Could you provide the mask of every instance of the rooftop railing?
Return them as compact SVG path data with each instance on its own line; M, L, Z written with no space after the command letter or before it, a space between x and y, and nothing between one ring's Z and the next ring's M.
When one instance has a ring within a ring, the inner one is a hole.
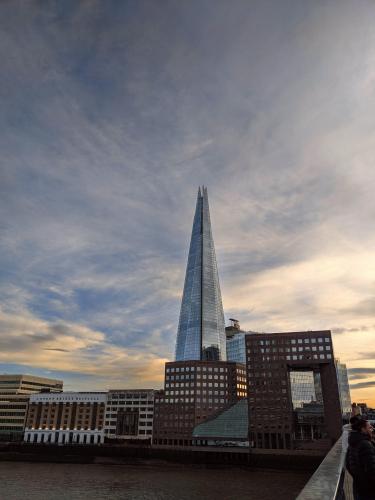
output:
M354 500L352 486L352 477L345 468L345 458L348 445L348 436L350 429L350 425L345 425L341 436L326 456L321 464L298 496L296 500Z

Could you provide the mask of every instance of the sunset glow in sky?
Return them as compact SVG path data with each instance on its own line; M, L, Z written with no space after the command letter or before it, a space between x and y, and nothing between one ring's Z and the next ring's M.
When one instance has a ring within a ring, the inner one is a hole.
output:
M243 328L266 332L332 329L335 355L349 367L352 400L375 406L375 7L373 0L302 1L298 0L172 1L69 1L62 2L6 1L0 4L0 59L3 67L0 83L0 372L30 373L64 379L66 390L113 388L162 387L164 362L173 358L187 254L198 186L207 185L225 315L239 319Z

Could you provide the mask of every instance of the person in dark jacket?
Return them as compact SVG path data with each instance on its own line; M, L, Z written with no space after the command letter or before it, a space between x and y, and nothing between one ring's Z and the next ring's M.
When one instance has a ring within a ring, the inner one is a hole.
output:
M350 419L351 426L351 430L348 441L348 449L346 459L346 466L348 470L353 477L353 491L355 500L375 500L375 444L372 440L373 434L373 429L369 422L365 419L357 416Z

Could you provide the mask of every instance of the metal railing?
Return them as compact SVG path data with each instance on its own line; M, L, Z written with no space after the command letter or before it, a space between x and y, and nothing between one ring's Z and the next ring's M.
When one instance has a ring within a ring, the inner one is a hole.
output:
M353 500L352 479L350 475L345 468L345 458L348 445L348 436L351 425L345 425L341 436L326 456L325 458L298 496L296 500Z

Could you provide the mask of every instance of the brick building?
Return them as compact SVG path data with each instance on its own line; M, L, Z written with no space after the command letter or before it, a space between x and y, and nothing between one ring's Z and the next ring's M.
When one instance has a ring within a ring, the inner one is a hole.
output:
M104 427L105 409L107 398L107 393L95 392L66 392L58 394L37 394L30 396L30 400L24 436L24 442L67 444L77 443L82 444L96 444L104 442Z
M192 445L192 434L194 427L210 416L235 403L240 399L246 397L246 375L245 366L239 363L216 361L178 361L166 363L165 370L165 389L155 394L154 425L153 444L179 446Z
M319 430L330 442L340 437L342 426L339 393L332 345L331 332L327 331L296 332L263 334L253 334L246 336L247 374L247 388L249 396L249 423L250 441L255 448L296 448L299 434L297 427L296 410L314 400L316 404L320 404L324 417L324 429ZM304 443L299 443L297 447L303 447Z

